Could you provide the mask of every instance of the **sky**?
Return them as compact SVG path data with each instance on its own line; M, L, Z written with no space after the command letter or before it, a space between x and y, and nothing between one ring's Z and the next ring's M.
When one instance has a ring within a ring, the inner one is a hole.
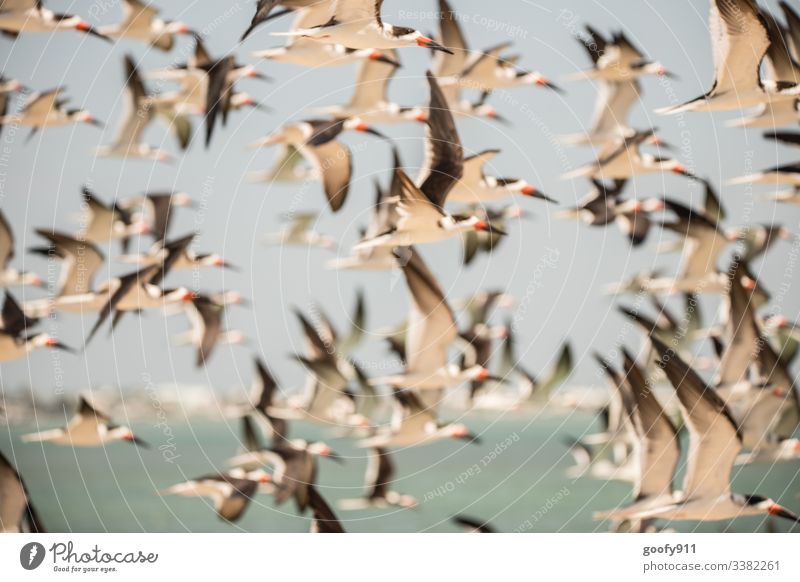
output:
M350 135L343 138L354 149L355 169L348 201L340 213L327 211L320 184L252 184L247 173L268 168L276 152L247 146L288 121L309 118L311 108L346 102L357 74L354 65L314 70L253 59L251 52L282 44L269 33L289 29L291 16L261 26L243 45L237 42L253 13L255 1L187 2L161 0L162 17L181 20L203 33L212 56L231 52L273 78L269 83L249 79L236 84L271 109L234 112L206 150L197 119L195 140L183 155L164 126L156 122L146 133L148 143L166 148L176 157L171 164L94 157L94 148L112 141L124 111L123 57L131 53L143 72L184 62L193 49L189 38L180 38L170 54L127 40L110 44L75 33L22 35L16 42L0 37L0 64L3 74L39 91L63 85L72 105L86 108L108 125L103 129L82 125L47 130L26 142L25 130L1 132L0 205L18 237L15 267L32 270L53 281L46 261L23 254L23 249L40 243L33 228L76 230L81 187L88 184L105 201L168 188L192 194L197 210L177 209L171 235L197 232L196 251L218 252L241 270L172 274L167 282L208 291L237 290L251 301L249 308L231 307L227 314L227 327L240 329L251 339L248 346L219 346L206 368L194 368L194 350L170 345L170 338L188 327L183 317L165 319L157 312L125 317L113 336L101 332L85 351L75 355L46 351L0 366L0 381L4 392L31 386L43 396L112 387L138 388L146 383L210 385L215 394L250 386L252 354L263 355L285 388L302 385L304 371L288 357L304 348L293 308L307 311L316 303L344 330L359 287L367 297L367 338L357 357L379 371L391 361L376 331L404 320L409 302L403 280L386 272L338 272L324 269L332 251L264 247L263 236L278 229L285 214L308 210L321 212L315 228L340 240L339 253L346 254L370 216L375 178L388 183L391 155L387 144L370 136ZM607 353L620 343L636 347L641 340L617 312L618 301L602 293L604 286L654 266L674 270L678 255L655 255L656 247L672 237L655 231L645 245L634 250L616 228L598 229L554 216L589 192L586 180L562 181L560 175L592 159L591 150L561 145L558 136L588 129L597 87L589 82L568 82L563 78L590 65L587 54L574 37L588 23L603 32L621 28L650 56L678 76L677 80L645 78L642 101L631 116L634 127L654 127L686 167L715 183L728 213L726 228L746 223L778 221L800 234L800 209L759 200L770 187L723 186L725 181L750 171L796 160L797 152L761 139L761 131L724 127L737 113L659 117L653 109L682 102L707 91L713 78L706 3L689 0L631 2L624 0L554 2L451 0L470 46L477 49L510 40L523 68L540 71L567 90L562 96L536 87L499 91L489 101L511 122L510 126L474 119L459 120L459 131L467 155L492 147L503 150L486 168L491 175L523 177L559 202L558 207L529 199L515 201L533 216L508 225L509 235L498 250L463 268L459 241L453 240L419 248L452 301L486 289L503 289L519 298L519 306L507 316L514 319L520 354L528 370L546 369L565 338L572 344L577 364L571 383L602 384L591 352ZM767 288L784 291L770 308L795 320L800 306L792 264L799 249L782 242L755 266ZM399 50L403 66L389 87L392 100L409 105L425 104L428 98L424 73L430 62L430 52L415 46ZM656 175L637 178L627 194L643 198L665 194L685 203L701 204L703 190L680 176ZM384 21L432 32L438 26L435 0L385 1ZM76 12L96 26L119 20L122 8L115 0L78 1L48 0L45 5L59 12ZM397 141L409 173L414 175L423 158L423 128L418 124L379 127ZM64 315L43 325L68 345L80 347L95 318ZM96 281L126 272L125 266L107 262ZM18 298L28 300L44 295L36 289L15 289ZM714 299L703 301L707 316L713 317Z

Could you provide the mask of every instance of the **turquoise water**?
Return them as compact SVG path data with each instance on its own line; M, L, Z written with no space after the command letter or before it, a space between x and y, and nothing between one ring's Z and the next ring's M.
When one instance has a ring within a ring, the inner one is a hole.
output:
M524 416L470 415L463 421L481 434L481 445L452 441L397 452L394 457L398 469L393 489L416 497L420 503L415 509L378 509L338 512L348 532L457 532L450 518L461 513L488 521L499 531L568 532L605 531L607 524L592 520L592 513L624 502L630 496L628 484L565 477L573 461L562 441L568 436L578 436L596 429L591 415L575 412L568 416ZM224 466L224 461L239 450L239 423L197 419L169 425L171 437L160 427L139 423L132 428L154 447L148 451L123 443L93 450L19 441L19 435L32 430L31 426L9 426L0 432L0 450L14 459L47 526L51 531L170 532L217 532L232 531L301 532L309 530L308 516L298 516L291 502L275 507L270 496L260 495L237 524L221 522L206 501L193 498L159 497L155 491ZM364 452L354 447L351 440L328 435L313 426L294 424L292 437L322 438L347 460L342 466L323 458L319 463L319 490L331 501L360 495L366 462ZM800 513L800 461L772 466L747 466L734 476L734 491L767 495ZM680 530L719 531L724 528L736 531L757 531L765 527L761 518L742 518L734 521L704 524L676 523L670 525ZM790 522L776 523L780 531L789 531ZM163 451L169 450L174 462L167 462Z

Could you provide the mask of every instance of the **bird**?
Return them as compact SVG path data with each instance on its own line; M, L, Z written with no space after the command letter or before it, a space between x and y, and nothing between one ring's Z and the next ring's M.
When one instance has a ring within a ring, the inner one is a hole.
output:
M489 149L465 158L463 164L463 175L450 191L447 197L447 202L459 202L469 204L482 204L495 201L518 194L555 203L555 201L524 180L515 178L501 178L484 174L484 166L501 152L497 149Z
M632 515L631 518L703 521L716 521L750 515L768 515L785 518L800 524L800 517L769 498L754 494L743 495L731 492L730 477L734 463L742 447L742 435L728 408L713 388L709 386L670 348L655 337L650 338L659 356L657 363L664 371L676 392L684 421L689 431L690 444L687 470L680 501L644 509Z
M266 244L271 245L308 247L335 250L337 245L336 241L331 237L319 233L310 229L318 218L318 213L314 212L299 212L287 216L290 220L286 226L280 232L269 234L264 239Z
M176 345L191 345L197 349L196 367L201 367L207 364L215 346L219 344L230 344L241 345L247 342L246 336L239 330L223 329L222 321L225 308L214 302L212 298L202 294L194 294L191 300L184 303L184 309L192 329L179 335L175 339Z
M338 507L342 510L353 510L369 508L401 507L410 508L417 506L417 500L412 496L398 493L390 489L395 472L395 467L390 452L383 448L376 447L369 450L367 469L365 477L366 490L364 496L360 498L339 500Z
M25 89L21 82L15 79L9 79L0 75L0 132L2 132L2 119L7 115L9 103L13 94L22 92Z
M77 412L72 418L66 427L28 434L21 436L23 442L46 442L54 444L82 447L98 447L117 441L129 442L143 448L150 448L147 443L135 435L129 427L114 424L109 416L95 408L85 396L80 395Z
M770 46L770 41L766 25L755 0L710 0L709 26L714 59L715 75L714 83L708 92L683 104L656 109L656 113L673 115L684 112L736 110L784 100L795 101L800 93L800 87L794 85L784 86L778 82L761 78L760 65Z
M170 269L175 271L195 269L206 267L213 267L237 271L238 267L230 263L217 253L197 253L189 247L194 240L196 235L190 234L173 240L154 243L147 252L139 254L125 254L118 257L119 262L145 267L162 264L167 258L171 258Z
M345 64L367 60L377 60L388 64L395 63L384 52L375 48L356 49L347 47L341 44L322 42L304 37L289 37L286 45L279 47L252 52L252 57L279 62L283 62L305 67L319 67L340 66ZM291 2L304 2L305 6L293 10L298 14L292 25L291 31L301 30L321 25L328 21L329 3L307 0L287 0Z
M470 230L490 230L490 224L474 216L459 221L443 209L450 191L463 174L463 150L454 121L443 95L431 73L426 73L430 91L430 110L426 131L426 161L420 173L420 187L414 183L402 169L395 169L395 174L401 186L396 210L398 218L392 230L369 239L362 240L352 248L356 251L378 247L406 246L440 241Z
M255 13L248 27L242 35L240 41L242 42L260 25L268 21L281 16L289 12L311 8L322 5L324 11L328 9L328 3L324 1L314 0L258 0ZM277 6L281 6L285 9L276 12L274 11Z
M611 179L622 180L645 174L670 172L693 179L697 179L687 168L676 159L664 158L640 151L640 146L647 143L661 147L663 143L655 134L655 129L637 132L631 136L621 139L601 153L597 160L562 175L562 179L572 179L578 177L586 177L598 179Z
M118 202L119 207L130 212L137 210L142 212L143 218L147 225L148 234L152 236L154 243L164 243L168 234L173 217L177 208L192 208L194 204L190 195L185 192L149 192L142 195L123 199Z
M115 202L110 205L103 203L89 187L84 186L81 191L83 204L81 220L82 227L75 237L80 240L95 243L117 240L121 242L123 253L127 250L130 238L135 235L141 235L150 233L148 224Z
M287 32L272 32L276 36L283 36L309 38L320 42L340 44L355 49L387 49L415 45L437 51L452 52L413 28L392 25L383 21L381 17L382 0L338 0L331 5L327 22L315 27L294 30Z
M263 485L271 483L272 479L270 475L261 469L256 470L240 474L226 473L206 475L175 485L158 492L160 496L175 495L187 497L208 497L213 501L215 510L222 521L233 522L238 521L246 511L252 499Z
M38 323L37 319L28 317L12 295L7 290L0 315L0 356L0 362L5 362L25 357L33 351L40 348L50 348L71 352L72 350L47 333L30 331Z
M0 498L0 532L9 533L17 533L26 531L32 533L47 533L37 511L32 503L28 490L24 481L17 470L0 450L0 490L2 494Z
M349 148L336 139L343 131L352 130L369 133L385 140L384 135L371 128L367 123L356 117L347 119L321 120L317 119L287 124L256 143L253 147L263 147L275 144L289 145L294 147L316 170L323 183L324 191L332 212L338 212L345 203L349 189L352 170L352 156Z
M174 47L175 35L188 35L193 33L188 25L179 21L166 21L158 17L158 9L140 0L123 0L123 19L116 24L99 27L98 31L106 37L118 39L122 38L140 41L163 51L169 51Z
M452 85L467 89L475 89L485 92L501 89L506 89L524 86L540 86L560 93L564 92L539 72L522 70L515 67L512 60L505 59L500 55L511 45L505 42L483 51L474 52L464 63L464 68L453 76L441 79L441 84L446 87Z
M111 157L132 158L165 162L171 158L165 150L141 142L142 135L157 115L166 121L175 132L183 149L188 143L191 132L191 127L180 113L175 111L173 103L162 99L161 102L147 90L131 55L126 55L124 59L125 79L126 109L120 126L113 143L96 149L95 154L100 157Z
M559 212L556 217L563 219L578 219L591 226L605 226L616 219L616 208L619 198L627 184L627 180L619 179L613 181L613 185L609 185L606 181L594 178L589 178L593 188L578 204L578 206Z
M0 31L5 33L15 38L22 33L46 33L72 30L98 37L110 43L110 38L105 36L79 16L66 14L58 14L49 9L44 7L42 0L9 0L4 2L0 14Z
M313 517L311 529L311 533L346 533L340 521L328 504L319 492L315 486L310 486L308 490L308 504L312 511Z
M52 90L32 93L27 99L24 105L18 114L3 115L0 119L1 125L14 124L32 128L28 140L40 130L78 123L83 123L102 128L104 124L94 118L87 109L73 109L67 108L67 100L61 97L64 91L63 86Z
M411 390L395 390L394 397L396 402L395 409L390 426L384 427L373 435L357 442L357 446L364 448L403 448L429 445L444 439L456 439L479 445L482 439L470 431L463 423L439 423L436 414L431 408L425 406L418 396Z
M612 83L628 83L636 80L640 77L648 75L674 77L661 63L652 61L646 58L644 54L628 37L624 31L617 31L609 37L605 37L591 26L586 25L586 35L581 35L576 38L586 50L593 63L593 68L569 76L572 80L587 79Z
M424 122L426 118L426 114L418 108L406 107L389 100L388 93L389 84L400 65L394 50L390 49L385 53L386 59L365 59L361 61L352 96L347 104L313 109L313 114L326 115L336 118L347 118L356 117L371 125L417 121Z
M398 219L397 206L393 200L401 195L403 186L396 171L394 172L389 189L384 191L380 183L375 182L375 190L376 196L370 221L367 227L362 232L362 239L371 240L382 234L393 230ZM338 257L327 262L326 266L331 269L366 270L392 270L398 268L398 263L392 248L388 247L377 246L372 248L357 250L353 249L349 256ZM401 164L398 152L395 147L393 151L394 169L400 168Z
M44 283L40 276L35 273L26 271L21 271L10 266L9 264L14 257L15 247L14 235L10 225L7 220L4 213L0 209L0 288L5 288L18 285L30 285L36 287L42 287Z
M595 518L600 519L626 520L632 515L652 507L672 503L676 497L671 483L680 457L680 443L677 430L654 393L647 376L630 353L623 347L624 367L624 377L633 397L634 405L632 423L638 442L637 449L634 454L638 456L638 474L634 486L632 503L622 508L595 513ZM638 530L643 530L647 524L640 524Z

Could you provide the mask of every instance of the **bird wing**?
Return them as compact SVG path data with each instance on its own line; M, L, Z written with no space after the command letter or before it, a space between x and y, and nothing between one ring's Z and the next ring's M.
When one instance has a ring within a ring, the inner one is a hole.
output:
M134 148L139 144L141 135L147 126L152 120L154 113L154 108L147 100L148 95L135 63L130 56L126 55L125 59L126 89L127 98L126 111L115 141L115 146L123 148Z
M292 215L292 220L288 230L289 237L299 236L310 230L313 224L319 215L317 212L301 212Z
M201 295L192 300L189 307L187 309L195 311L201 323L195 327L202 335L198 346L197 363L198 367L207 362L210 355L218 340L222 327L222 316L223 308L213 302L208 298Z
M437 41L443 46L451 50L453 55L442 51L437 51L433 58L431 69L437 78L454 76L459 74L464 69L468 54L468 46L458 21L455 11L451 8L446 0L439 0L439 11L438 9L440 27Z
M597 101L590 132L592 134L607 134L627 126L628 115L633 107L640 99L641 87L640 83L635 79L630 81L610 82L602 82Z
M339 23L364 23L375 20L381 25L381 18L380 16L383 0L335 0L332 11L332 18Z
M488 149L463 159L463 174L460 180L463 184L469 187L474 187L482 182L484 178L484 173L483 169L486 163L500 153L500 149Z
M729 386L737 383L747 378L747 372L756 359L760 348L760 333L756 323L755 315L752 304L752 292L748 292L742 285L741 278L746 268L743 258L738 264L736 269L729 278L729 287L728 291L729 305L728 325L730 326L730 338L722 355L719 367L718 382L724 386Z
M3 332L12 336L18 337L25 333L28 329L36 324L38 320L29 318L25 314L23 310L11 294L7 291L5 297L0 315L0 326Z
M312 532L321 533L345 533L343 526L331 508L314 486L309 485L308 490L308 503L312 510L314 518L312 528Z
M411 297L411 306L406 340L407 372L412 373L434 373L446 364L448 349L458 335L454 316L447 302L445 295L438 282L415 249L410 248L410 257L402 267Z
M303 155L317 170L321 176L326 197L333 212L340 210L346 200L349 188L352 171L352 157L349 148L344 144L334 139L319 145L312 145L308 144L301 146L300 151Z
M680 456L680 445L676 429L662 407L652 390L649 380L628 351L623 348L624 362L624 369L628 383L631 388L636 406L634 417L634 427L643 444L640 450L640 474L634 498L653 496L671 492L673 476Z
M463 150L453 117L447 102L434 76L428 70L426 74L430 90L429 112L426 128L426 155L423 167L417 180L420 189L433 204L443 209L447 195L452 187L463 176Z
M56 254L63 257L67 263L63 270L59 284L58 296L65 296L91 293L93 286L93 278L106 259L97 246L90 242L78 240L62 233L37 229L36 233L50 241L56 250Z
M123 0L123 19L120 25L121 30L132 29L149 29L152 22L158 15L158 9L139 0Z
M680 359L677 353L652 335L651 341L658 354L657 365L662 368L676 391L685 423L688 428L690 437L686 476L682 493L687 501L696 498L715 498L730 493L730 476L736 458L742 448L741 437L736 423L719 395L700 378L696 372Z
M770 43L766 27L760 15L758 7L754 0L713 0L710 5L709 25L712 43L715 68L715 85L712 90L718 93L733 91L745 92L760 85L760 65Z
M277 388L277 383L275 379L264 362L259 358L255 358L256 373L256 377L254 381L254 391L256 394L256 401L255 408L261 412L266 413L268 407L272 405L275 392Z
M370 450L367 473L365 479L368 490L367 497L370 499L385 499L389 491L389 485L392 480L395 471L393 462L388 450L383 448L374 448Z
M388 84L398 68L398 64L388 63L372 59L364 59L360 66L354 92L348 104L348 108L369 110L388 100ZM385 55L396 63L398 58L395 50L384 50Z
M789 46L789 40L784 33L783 28L771 13L762 9L761 14L768 33L770 43L766 53L766 61L768 74L774 81L786 82L795 84L800 82L800 69L792 57Z
M22 113L35 117L45 117L51 114L59 108L59 98L64 90L63 86L55 89L43 92L37 92L30 96L26 101L22 109Z

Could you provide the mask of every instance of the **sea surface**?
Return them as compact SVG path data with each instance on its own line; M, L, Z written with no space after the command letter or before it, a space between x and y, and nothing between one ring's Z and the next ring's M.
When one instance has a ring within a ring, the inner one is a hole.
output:
M546 413L474 413L460 419L480 435L481 444L450 440L426 446L398 451L393 456L397 470L393 489L417 498L418 507L337 511L348 532L456 532L452 517L465 515L489 522L497 530L507 532L587 532L607 530L610 524L592 519L593 512L614 507L630 499L630 486L626 483L565 476L573 461L565 442L600 429L591 414L578 411L561 417ZM16 463L47 528L52 531L108 532L303 532L309 530L309 517L298 515L292 501L276 507L270 495L258 495L242 519L234 524L219 520L207 499L158 496L158 491L187 479L226 468L225 460L242 449L238 421L198 418L176 422L133 424L134 431L152 446L146 450L126 443L115 443L104 448L78 448L38 443L21 443L19 436L36 428L30 424L0 427L0 449ZM366 463L365 451L354 446L354 441L313 426L295 423L292 436L325 440L345 461L340 465L328 459L319 460L319 489L330 502L362 495ZM737 492L767 494L800 514L800 461L774 465L751 465L735 471L732 488ZM733 521L698 524L686 522L663 524L681 531L789 531L790 522L775 521L773 526L761 518L741 518ZM58 421L41 421L40 429L58 427Z

